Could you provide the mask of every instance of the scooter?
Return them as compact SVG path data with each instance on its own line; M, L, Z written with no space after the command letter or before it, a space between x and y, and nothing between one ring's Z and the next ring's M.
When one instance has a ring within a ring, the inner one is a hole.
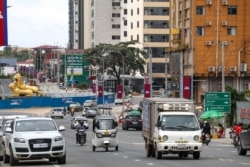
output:
M79 129L81 130L78 130L77 134L78 132L78 142L81 146L85 144L86 142L86 133L84 129Z
M238 136L237 136L235 131L233 130L232 129L229 133L230 135L231 140L232 138L232 143L234 146L235 147L239 146L238 145Z
M208 145L211 140L211 136L210 135L206 133L205 135L203 132L202 137L202 144L204 144Z

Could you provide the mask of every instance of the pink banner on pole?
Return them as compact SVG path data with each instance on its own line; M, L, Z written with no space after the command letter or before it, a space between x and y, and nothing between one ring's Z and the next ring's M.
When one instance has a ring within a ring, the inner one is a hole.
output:
M192 83L191 78L190 76L184 76L183 79L183 97L189 99L191 98L191 92L192 88L191 87L191 81Z
M7 25L7 0L0 0L0 46L7 46L8 44L8 40Z

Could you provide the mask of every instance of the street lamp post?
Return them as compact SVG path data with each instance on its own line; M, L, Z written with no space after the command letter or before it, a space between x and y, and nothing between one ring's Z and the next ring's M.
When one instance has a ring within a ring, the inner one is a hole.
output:
M102 98L103 102L103 107L104 105L104 79L105 81L104 74L104 59L102 59L98 57L92 57L92 58L101 60L102 62L102 67L103 65L102 69L103 75L102 90L103 94L103 100ZM96 85L98 83L98 79L97 78L97 82Z

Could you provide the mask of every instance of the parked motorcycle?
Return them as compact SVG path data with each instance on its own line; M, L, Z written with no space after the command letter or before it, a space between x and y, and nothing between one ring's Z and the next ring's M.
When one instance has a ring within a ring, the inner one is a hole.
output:
M202 137L202 144L204 144L208 145L211 140L211 138L210 134L206 134L208 133L204 134L203 132Z
M81 130L78 130L77 134L78 132L78 142L81 146L85 144L86 142L86 133L84 129L79 129Z

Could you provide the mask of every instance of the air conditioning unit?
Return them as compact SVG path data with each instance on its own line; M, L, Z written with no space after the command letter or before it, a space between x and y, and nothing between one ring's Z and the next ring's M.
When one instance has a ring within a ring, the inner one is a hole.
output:
M212 22L210 21L206 21L206 25L208 26L212 25Z
M223 67L221 66L218 67L218 72L222 72Z
M222 21L222 25L225 26L227 26L227 21Z
M245 63L241 63L240 66L240 72L247 72L247 64Z
M222 45L227 46L227 41L222 41Z
M230 66L230 72L236 72L237 71L237 67L235 66Z
M207 5L212 5L212 0L207 0Z
M209 66L208 68L208 72L215 72L215 67L213 66Z
M223 0L222 3L222 5L226 5L224 6L228 5L228 1L227 0Z
M206 41L206 45L208 46L212 45L212 41Z

